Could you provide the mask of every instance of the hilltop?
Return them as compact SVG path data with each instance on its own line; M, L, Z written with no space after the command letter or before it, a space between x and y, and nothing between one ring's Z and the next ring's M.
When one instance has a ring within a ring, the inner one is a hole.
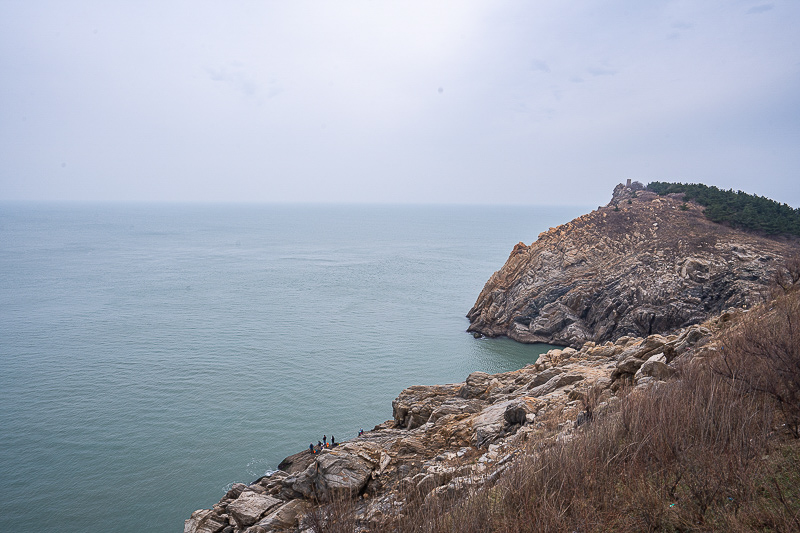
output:
M789 235L800 236L800 210L764 197L748 194L742 191L722 190L716 187L702 184L692 184L653 182L647 185L647 190L655 192L662 196L667 195L682 195L685 200L690 200L704 207L704 214L709 220L739 228L761 232L768 235Z

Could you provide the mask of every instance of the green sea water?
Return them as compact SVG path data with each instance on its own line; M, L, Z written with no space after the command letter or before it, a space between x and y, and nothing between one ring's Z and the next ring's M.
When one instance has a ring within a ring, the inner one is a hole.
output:
M100 205L0 204L0 502L0 531L77 532L178 532L193 510L213 505L232 482L250 482L325 434L340 442L391 418L391 401L408 385L462 382L471 371L502 372L533 363L545 345L522 345L506 339L475 339L467 333L466 315L491 273L500 268L517 241L532 242L540 232L587 211L584 207L553 207L246 205Z

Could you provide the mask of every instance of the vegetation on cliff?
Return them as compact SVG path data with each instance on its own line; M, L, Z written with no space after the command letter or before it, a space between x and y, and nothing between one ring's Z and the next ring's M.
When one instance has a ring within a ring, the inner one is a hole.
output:
M765 197L749 194L742 191L725 190L701 184L689 184L662 182L652 182L647 185L647 189L662 196L674 193L682 193L685 200L693 201L705 207L704 215L713 222L728 224L733 227L763 232L769 235L787 234L800 236L800 210Z

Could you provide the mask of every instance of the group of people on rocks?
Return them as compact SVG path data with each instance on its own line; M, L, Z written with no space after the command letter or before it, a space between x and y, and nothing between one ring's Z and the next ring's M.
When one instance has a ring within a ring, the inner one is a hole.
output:
M323 435L322 440L318 441L317 445L314 445L313 442L309 444L309 450L311 454L315 454L319 453L324 449L328 449L333 448L338 445L335 440L335 436L331 436L330 443L327 439L327 435ZM364 433L363 428L360 428L358 435L360 438Z
M334 447L337 445L335 441L335 436L332 435L329 443L326 435L323 435L322 441L318 441L316 447L312 442L309 446L309 451L313 454L320 453L324 449L329 449Z

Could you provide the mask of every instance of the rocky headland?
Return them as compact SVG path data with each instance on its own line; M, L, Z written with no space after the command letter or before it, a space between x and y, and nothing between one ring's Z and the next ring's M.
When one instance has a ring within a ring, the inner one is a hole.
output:
M619 400L616 393L626 386L644 387L653 382L669 379L675 372L676 361L717 349L711 338L713 324L689 326L669 336L651 335L645 338L624 337L599 345L589 342L580 349L550 350L535 363L516 371L492 375L481 372L471 373L463 383L412 387L402 391L392 405L394 417L359 437L313 455L307 450L286 458L275 473L248 484L235 484L213 508L195 511L185 525L185 533L312 531L308 516L314 509L343 497L352 500L354 520L366 531L378 531L400 511L411 493L425 499L438 495L457 497L495 480L529 444L568 438L589 416L596 416ZM728 321L737 311L731 311L716 319L718 323ZM594 409L587 411L588 396L594 396Z
M718 224L705 219L701 205L683 201L683 194L660 196L635 183L631 186L618 185L609 204L539 235L538 240L529 246L522 243L516 245L505 265L491 276L468 315L470 332L491 337L506 336L521 342L542 342L579 348L587 340L600 343L626 336L645 336L689 326L731 307L748 307L761 300L761 295L784 258L798 247L796 240L771 239Z
M359 437L314 454L306 450L286 458L274 473L247 484L237 483L212 508L195 511L185 523L184 533L263 533L275 531L308 532L322 530L332 503L348 501L349 531L381 531L403 514L409 500L457 499L496 482L523 452L572 439L584 425L614 408L624 396L672 379L684 364L712 356L721 349L718 333L747 313L787 254L797 249L797 244L743 233L705 221L699 206L685 205L680 197L660 197L638 188L619 185L609 205L545 233L532 246L517 245L505 266L491 277L470 314L471 331L489 336L505 335L526 342L545 341L569 347L549 351L524 369L493 375L474 371L463 383L408 387L392 403L392 418Z

